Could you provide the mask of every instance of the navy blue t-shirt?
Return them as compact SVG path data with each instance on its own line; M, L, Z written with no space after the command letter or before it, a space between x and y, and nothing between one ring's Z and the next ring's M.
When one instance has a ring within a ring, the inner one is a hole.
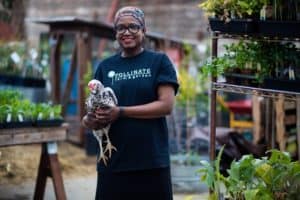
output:
M178 88L176 73L170 60L165 54L146 50L133 57L122 57L119 53L102 61L99 65L94 78L101 81L105 87L111 87L114 91L118 100L118 106L131 106L140 105L152 102L158 99L157 89L160 84L169 84L173 85L175 94ZM139 119L126 117L122 117L115 121L111 126L109 134L112 144L118 149L112 153L112 157L108 161L108 165L105 166L102 160L97 166L98 171L102 172L106 170L115 171L124 171L146 169L165 167L169 166L168 130L165 117L150 119Z

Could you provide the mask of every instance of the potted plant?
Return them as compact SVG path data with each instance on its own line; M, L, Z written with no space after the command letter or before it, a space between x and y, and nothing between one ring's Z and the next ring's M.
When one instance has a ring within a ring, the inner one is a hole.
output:
M250 34L256 31L256 27L253 20L258 19L260 11L263 6L267 0L221 0L217 1L213 0L207 0L198 5L199 7L205 10L209 17L209 21L211 29L218 32L225 33L246 34Z
M36 104L35 109L33 114L36 121L36 126L60 126L63 121L61 114L61 105L52 105L45 103L38 103L40 104Z

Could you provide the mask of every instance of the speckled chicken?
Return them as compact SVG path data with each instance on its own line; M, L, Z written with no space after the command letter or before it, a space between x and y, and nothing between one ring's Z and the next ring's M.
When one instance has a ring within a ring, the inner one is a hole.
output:
M117 99L112 89L108 87L104 87L102 83L99 81L95 79L93 79L88 83L88 87L90 91L90 94L86 100L86 107L88 112L90 112L94 113L97 109L102 108L106 108L110 107L115 106L118 104ZM113 150L117 150L111 143L108 132L110 128L110 124L107 125L107 126L98 130L93 130L93 134L96 138L99 144L100 150L100 154L98 157L98 161L99 163L102 159L104 163L106 166L108 157L104 153L108 152L108 156L110 158ZM103 150L102 141L103 134L105 135L106 139L106 143L105 150Z

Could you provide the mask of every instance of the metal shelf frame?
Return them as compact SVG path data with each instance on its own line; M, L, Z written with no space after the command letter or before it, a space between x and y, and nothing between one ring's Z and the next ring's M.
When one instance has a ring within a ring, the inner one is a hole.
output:
M283 95L286 101L287 100L296 101L298 97L299 99L300 97L300 93L296 92L285 91L281 90L277 90L261 88L250 87L246 86L241 86L230 84L217 82L213 82L212 85L212 90L221 91L232 93L237 93L241 94L254 95L266 97L276 99L280 96L278 95Z

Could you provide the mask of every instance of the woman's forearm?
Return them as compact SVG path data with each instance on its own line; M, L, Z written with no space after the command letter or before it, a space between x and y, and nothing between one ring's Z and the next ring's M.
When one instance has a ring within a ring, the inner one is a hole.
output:
M125 107L122 107L123 111L122 112L122 116L126 117L139 118L145 118L143 119L152 118L156 118L165 116L171 113L173 105L166 105L166 103L164 102L159 101L155 101L150 103L142 105Z
M139 105L134 106L122 107L122 116L136 118L141 118L145 119L150 118L156 118L165 116L171 113L174 103L174 98L175 100L174 94L174 90L172 86L168 85L163 85L165 86L160 86L158 89L158 100L152 102L147 104Z

